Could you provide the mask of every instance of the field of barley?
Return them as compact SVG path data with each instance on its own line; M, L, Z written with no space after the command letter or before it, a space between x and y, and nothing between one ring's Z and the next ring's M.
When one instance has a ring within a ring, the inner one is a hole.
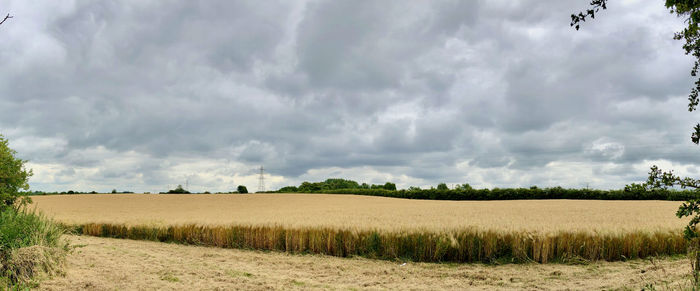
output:
M560 231L585 231L608 232L674 230L682 228L688 221L676 218L675 213L681 202L665 201L544 200L474 201L451 201L413 200L354 195L298 194L275 194L209 195L196 194L186 195L112 194L35 196L32 200L38 209L60 221L68 224L103 223L164 226L190 224L213 225L260 225L294 227L328 227L344 229L381 230L452 230L474 227L482 230L555 232Z
M504 260L549 262L574 259L597 260L613 260L685 253L686 245L680 231L687 221L676 218L674 214L681 202L654 201L542 200L479 201L441 201L415 200L349 195L295 194L198 195L93 194L87 195L39 196L33 198L36 208L81 233L96 236L152 240L233 248L276 250L294 253L317 253L344 257L357 256L385 259L406 259L416 261L448 261L463 262Z

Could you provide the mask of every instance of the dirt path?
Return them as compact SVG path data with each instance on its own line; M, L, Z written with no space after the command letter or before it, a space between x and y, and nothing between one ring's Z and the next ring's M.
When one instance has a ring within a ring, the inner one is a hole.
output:
M689 264L686 259L641 260L610 263L604 262L585 265L531 264L493 266L478 264L440 264L406 263L353 258L343 258L309 255L288 255L283 253L225 249L189 246L142 241L123 240L80 236L69 236L75 249L69 256L66 275L42 282L40 288L44 290L218 290L303 289L483 289L537 289L541 290L576 289L640 289L648 284L653 284L657 290L678 289L690 286Z

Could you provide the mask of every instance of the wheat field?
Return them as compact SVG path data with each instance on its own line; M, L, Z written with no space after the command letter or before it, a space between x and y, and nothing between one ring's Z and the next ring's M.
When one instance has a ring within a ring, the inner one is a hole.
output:
M230 248L273 250L291 253L311 253L347 257L356 256L393 260L397 259L426 262L543 262L581 260L618 260L685 253L687 245L680 230L686 222L673 216L680 202L656 201L529 200L489 201L429 201L348 195L296 194L198 195L106 195L84 195L40 196L34 199L35 207L81 234L96 236L158 241Z
M678 230L688 222L677 218L674 214L681 202L665 201L544 200L472 201L449 201L417 200L351 195L302 194L172 195L128 194L85 194L87 195L38 196L32 197L37 209L67 224L99 223L164 226L192 224L207 225L257 225L295 227L325 227L345 229L404 231L408 230L437 231L475 228L483 230L547 232L572 231L617 232Z

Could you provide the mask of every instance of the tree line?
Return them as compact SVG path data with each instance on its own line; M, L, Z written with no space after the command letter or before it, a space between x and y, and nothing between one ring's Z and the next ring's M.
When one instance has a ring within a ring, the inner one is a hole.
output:
M394 183L388 182L383 185L369 185L364 183L360 184L352 180L338 179L328 179L321 182L304 182L299 186L287 186L273 192L280 193L312 193L364 195L411 199L438 200L508 200L531 199L568 199L611 200L664 200L681 201L700 198L700 192L692 190L667 188L653 188L634 183L617 190L579 189L556 187L541 188L534 186L527 188L508 188L476 189L467 184L456 185L452 190L444 182L428 189L412 186L407 189L397 190Z

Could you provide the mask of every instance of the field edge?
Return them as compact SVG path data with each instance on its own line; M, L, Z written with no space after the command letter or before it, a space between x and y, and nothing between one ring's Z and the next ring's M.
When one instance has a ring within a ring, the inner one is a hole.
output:
M295 254L299 253L320 254L341 257L357 256L374 259L397 260L420 262L443 262L466 263L474 262L493 263L518 263L529 262L548 263L552 262L571 263L602 260L613 261L660 256L669 256L686 254L687 243L680 231L659 231L651 232L641 231L621 233L596 233L583 231L571 232L562 231L544 234L522 231L499 231L470 229L436 232L423 231L401 232L371 230L343 230L326 227L308 227L290 228L278 226L229 225L225 226L187 225L162 226L97 223L63 225L73 233L92 236L154 241L193 245L227 248L277 251Z

